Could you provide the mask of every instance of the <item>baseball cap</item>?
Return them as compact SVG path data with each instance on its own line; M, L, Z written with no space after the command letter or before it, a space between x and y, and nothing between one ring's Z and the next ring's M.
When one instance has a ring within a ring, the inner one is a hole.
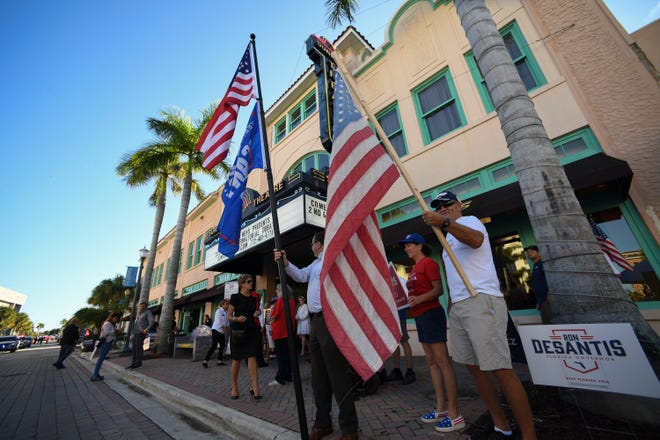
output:
M404 245L407 243L414 243L419 244L426 245L426 241L424 239L420 234L416 233L411 233L413 234L408 234L405 238L405 239L398 241L399 245Z
M434 209L445 203L452 202L462 203L460 199L452 192L448 191L445 191L438 194L431 202L431 207Z

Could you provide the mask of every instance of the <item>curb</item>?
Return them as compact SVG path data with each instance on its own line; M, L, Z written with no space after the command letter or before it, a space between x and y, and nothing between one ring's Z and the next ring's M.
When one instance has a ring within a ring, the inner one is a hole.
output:
M224 436L234 439L249 439L260 440L264 439L283 440L292 440L300 438L300 434L269 422L246 414L193 394L134 371L127 370L123 367L114 363L105 361L103 367L109 369L119 377L162 400L170 405L176 401L175 408L187 416L205 425L209 425ZM80 361L91 362L87 357L75 356Z

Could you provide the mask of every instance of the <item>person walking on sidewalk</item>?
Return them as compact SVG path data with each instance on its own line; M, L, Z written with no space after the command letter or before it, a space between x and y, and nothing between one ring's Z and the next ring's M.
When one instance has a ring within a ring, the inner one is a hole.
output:
M358 439L358 419L352 386L351 367L336 345L329 332L324 320L322 310L320 276L322 265L324 245L324 236L322 232L316 232L312 238L311 247L315 260L309 265L303 268L299 268L289 261L284 250L274 249L274 261L282 260L287 273L295 282L308 282L307 297L309 312L311 317L310 346L312 375L311 379L316 409L315 423L310 433L311 440L318 440L329 435L333 432L331 415L333 394L339 409L339 415L338 419L343 440Z
M466 365L474 380L494 422L495 435L512 439L513 433L497 395L497 389L487 374L491 371L499 382L515 418L524 440L536 440L533 417L526 392L520 380L512 368L511 357L506 335L508 312L495 269L487 230L480 220L473 216L462 216L462 204L459 198L450 191L441 192L430 204L435 211L425 211L422 216L426 224L440 227L447 235L447 242L478 295L472 297L445 250L443 256L452 305L450 312L450 327L452 334L452 353L455 361Z
M60 342L60 349L59 356L56 362L51 364L58 369L62 369L66 367L62 363L69 355L75 351L75 345L80 336L79 329L77 325L77 318L73 317L69 321L66 327L64 328Z
M258 378L257 354L258 346L259 329L255 322L261 312L258 301L252 293L253 279L251 275L243 274L238 279L239 293L231 295L228 313L228 318L232 327L230 344L232 361L231 376L231 399L239 399L238 386L238 377L241 361L247 359L249 373L252 385L249 391L252 398L257 400L262 398L259 387Z
M411 314L415 319L419 340L424 351L436 397L436 406L431 412L421 416L421 421L425 423L434 423L436 432L449 432L465 428L466 424L458 408L457 382L456 377L447 348L447 323L444 310L438 299L442 292L441 276L438 263L430 258L432 250L420 234L413 233L399 241L399 245L403 246L406 253L415 263L409 275L406 285L408 292L408 300L411 307ZM445 406L445 388L447 399L447 406Z
M214 320L211 327L212 333L212 342L210 347L202 364L204 368L208 368L208 362L219 344L219 351L217 361L218 366L224 366L223 358L226 346L226 339L225 337L228 323L227 318L227 311L229 304L228 299L222 299L214 316Z
M272 327L272 336L274 341L276 357L278 368L275 379L267 385L274 386L284 385L292 380L291 362L288 345L288 333L285 315L284 300L282 296L282 287L279 282L276 286L276 295L277 299L271 308L270 320ZM290 311L295 310L295 301L289 296ZM295 322L292 315L291 320L292 328L295 328ZM287 286L287 291L291 293L291 288Z
M99 357L93 373L91 377L91 381L99 381L105 379L100 374L101 367L107 356L116 338L115 331L115 325L118 319L117 315L112 312L103 324L101 330L97 347L99 352Z
M139 307L137 315L135 319L133 330L133 343L132 352L133 356L132 363L127 369L136 369L141 367L142 363L144 350L143 346L149 330L154 325L154 318L152 313L147 308L147 302L141 302L138 307Z
M533 262L533 267L530 282L532 290L536 298L537 302L536 308L539 310L541 316L542 324L552 324L552 313L550 299L550 295L548 291L548 286L540 253L536 245L531 245L524 249L527 253L528 258Z

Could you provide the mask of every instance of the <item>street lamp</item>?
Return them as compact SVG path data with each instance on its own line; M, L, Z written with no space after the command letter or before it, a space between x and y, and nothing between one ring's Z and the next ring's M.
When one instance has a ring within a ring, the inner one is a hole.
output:
M129 346L130 338L134 322L136 310L136 302L138 301L141 289L141 276L145 259L146 259L149 253L149 252L144 245L143 248L139 250L140 263L134 295L132 303L131 312L129 319L129 324L127 332L125 336L125 343L121 354L126 355L130 353Z

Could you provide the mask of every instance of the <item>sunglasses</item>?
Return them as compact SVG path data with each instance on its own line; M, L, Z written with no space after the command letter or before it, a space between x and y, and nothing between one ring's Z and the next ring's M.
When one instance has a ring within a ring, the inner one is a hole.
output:
M448 201L450 202L446 202L436 207L436 211L441 208L447 208L455 204L457 202L455 201Z
M253 280L246 280L245 283L253 283Z

